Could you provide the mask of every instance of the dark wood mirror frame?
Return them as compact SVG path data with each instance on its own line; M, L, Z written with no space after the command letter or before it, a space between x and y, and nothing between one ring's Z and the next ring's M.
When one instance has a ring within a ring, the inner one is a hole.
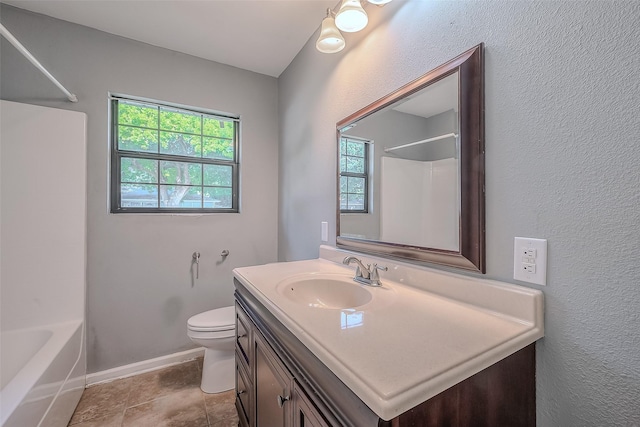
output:
M339 151L340 131L346 126L364 118L454 73L459 72L460 155L460 240L459 251L446 250L340 236L340 208L337 209L336 243L337 247L364 253L395 258L423 263L433 263L485 273L485 231L484 156L484 81L483 44L481 43L453 59L349 116L337 123L337 138ZM338 177L337 190L339 208L340 204L339 175Z

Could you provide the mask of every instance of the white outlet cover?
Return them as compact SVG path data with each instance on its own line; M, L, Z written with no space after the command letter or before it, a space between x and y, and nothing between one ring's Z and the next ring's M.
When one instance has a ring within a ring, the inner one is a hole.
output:
M328 222L323 221L322 223L321 221L321 241L324 242L328 242Z
M543 239L515 237L514 242L514 279L525 282L541 285L546 285L547 255L547 240ZM535 257L531 258L531 249L534 249ZM531 268L532 260L535 268Z

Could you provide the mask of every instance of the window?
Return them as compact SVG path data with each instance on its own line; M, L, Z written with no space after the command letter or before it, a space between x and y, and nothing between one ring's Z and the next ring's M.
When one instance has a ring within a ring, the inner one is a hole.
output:
M340 138L340 210L344 213L368 213L369 175L369 153L370 141L352 137L344 136Z
M203 212L238 212L238 133L239 121L237 117L225 116L150 102L113 96L111 103L112 136L111 141L111 213L167 212L178 213Z

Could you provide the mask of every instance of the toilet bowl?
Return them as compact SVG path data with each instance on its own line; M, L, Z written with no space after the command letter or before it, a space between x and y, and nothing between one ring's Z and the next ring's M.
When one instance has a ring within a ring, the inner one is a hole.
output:
M230 306L204 312L193 316L188 321L188 336L195 343L205 348L205 353L202 372L201 389L206 393L217 393L233 389L235 385L234 347L235 341L235 306Z

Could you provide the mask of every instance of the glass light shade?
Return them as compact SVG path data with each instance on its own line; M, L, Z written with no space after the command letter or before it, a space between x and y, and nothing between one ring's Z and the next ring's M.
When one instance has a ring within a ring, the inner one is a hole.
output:
M365 28L368 22L368 17L359 0L343 0L335 19L336 26L341 30L347 32L356 32Z
M345 46L345 41L342 35L336 26L334 18L329 14L322 22L320 35L316 43L316 49L323 53L336 53L342 50Z
M383 5L391 2L393 0L367 0L369 3L377 5Z

